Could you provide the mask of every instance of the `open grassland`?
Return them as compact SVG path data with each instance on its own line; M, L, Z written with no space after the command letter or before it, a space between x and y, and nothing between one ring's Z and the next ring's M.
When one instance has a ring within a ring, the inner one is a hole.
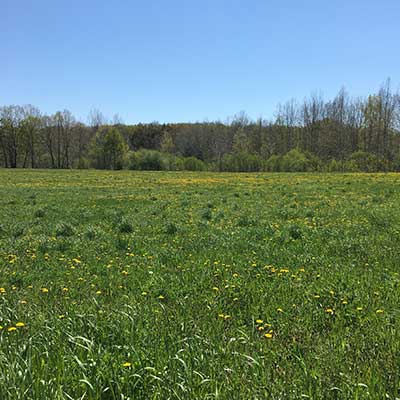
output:
M75 171L0 171L0 399L319 399L393 399L400 397L400 275L400 174L361 175L160 173Z

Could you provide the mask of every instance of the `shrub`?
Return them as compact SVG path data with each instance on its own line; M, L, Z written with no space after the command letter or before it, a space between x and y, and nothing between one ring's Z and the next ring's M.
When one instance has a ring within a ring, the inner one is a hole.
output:
M131 153L129 159L130 157L129 164L129 169L136 170L167 170L167 163L162 153L158 151L154 150L141 149L141 150Z
M317 157L308 153L304 153L297 149L292 149L282 157L281 162L281 170L289 172L309 172L318 170L318 167L320 163Z
M349 158L348 162L346 162L346 169L352 172L354 171L369 172L385 171L388 167L384 161L374 154L362 151L357 151L352 154Z
M271 172L277 172L281 171L281 169L282 157L277 155L273 155L269 157L265 164L265 170Z
M222 163L221 167L222 171L241 172L257 172L263 170L263 162L260 156L243 151L230 154L225 154L222 159Z
M206 170L206 166L204 162L193 156L191 157L186 157L182 159L182 162L183 170L192 171L202 171Z

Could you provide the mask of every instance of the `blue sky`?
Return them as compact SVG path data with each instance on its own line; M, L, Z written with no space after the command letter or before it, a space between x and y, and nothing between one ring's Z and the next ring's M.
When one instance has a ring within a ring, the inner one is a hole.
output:
M222 120L244 109L252 117L272 117L276 104L294 97L300 99L320 89L328 99L344 85L352 95L366 95L376 90L387 77L391 77L395 87L400 83L400 0L293 0L289 1L247 0L164 0L143 1L57 0L0 0L0 104L34 104L47 114L66 108L85 121L91 108L98 108L108 117L118 112L125 122Z

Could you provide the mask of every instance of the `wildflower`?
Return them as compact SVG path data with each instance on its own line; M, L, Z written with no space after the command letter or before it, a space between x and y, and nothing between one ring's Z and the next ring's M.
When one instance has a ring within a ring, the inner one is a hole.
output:
M2 294L6 292L6 289L2 287L0 287L0 294Z
M11 332L16 331L16 327L12 327L14 326L8 328L8 332Z
M265 333L264 336L265 338L270 339L273 337L272 333L268 332L269 333Z
M362 311L363 309L363 307L357 307L356 311L357 310L358 311Z
M166 298L162 295L160 295L159 294L158 299L162 300Z
M380 309L376 310L377 315L378 314L380 314L384 313L384 310L383 309Z
M130 362L126 362L121 365L125 368L130 368L131 367L131 363Z
M25 300L20 300L19 303L22 304L27 304L27 301Z
M256 322L258 324L262 324L263 322L263 320L259 319L257 319Z
M217 292L218 290L219 292L219 288L217 287L213 287L213 290Z
M69 289L66 287L65 287L61 290L64 292L68 292Z
M125 270L121 272L123 275L127 276L128 274L129 273Z
M66 316L62 314L60 315L58 315L59 320L60 319L62 319Z
M22 322L17 322L16 325L16 327L23 327L26 325Z
M141 294L143 295L141 296L147 296L148 293L145 291L144 290Z
M332 315L334 312L332 308L327 308L326 307L325 312Z
M342 304L346 305L347 303L348 305L348 301L344 299L342 300Z
M96 290L96 295L100 295L102 293L99 289L97 292Z
M279 308L277 308L277 311L281 313L283 312L283 309Z
M42 289L41 287L41 292L44 293L48 293L49 291L47 288L43 287Z

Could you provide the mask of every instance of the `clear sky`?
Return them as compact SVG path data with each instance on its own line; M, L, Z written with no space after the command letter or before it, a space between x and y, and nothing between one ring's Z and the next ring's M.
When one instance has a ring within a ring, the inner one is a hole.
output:
M387 77L391 77L395 87L400 83L400 0L149 0L145 1L125 0L0 0L0 104L34 104L47 114L66 108L85 121L90 108L99 108L108 118L118 112L125 122L223 120L243 109L253 118L272 117L276 104L294 97L300 100L315 90L321 90L327 98L333 96L343 84L353 95L366 95L376 90Z

